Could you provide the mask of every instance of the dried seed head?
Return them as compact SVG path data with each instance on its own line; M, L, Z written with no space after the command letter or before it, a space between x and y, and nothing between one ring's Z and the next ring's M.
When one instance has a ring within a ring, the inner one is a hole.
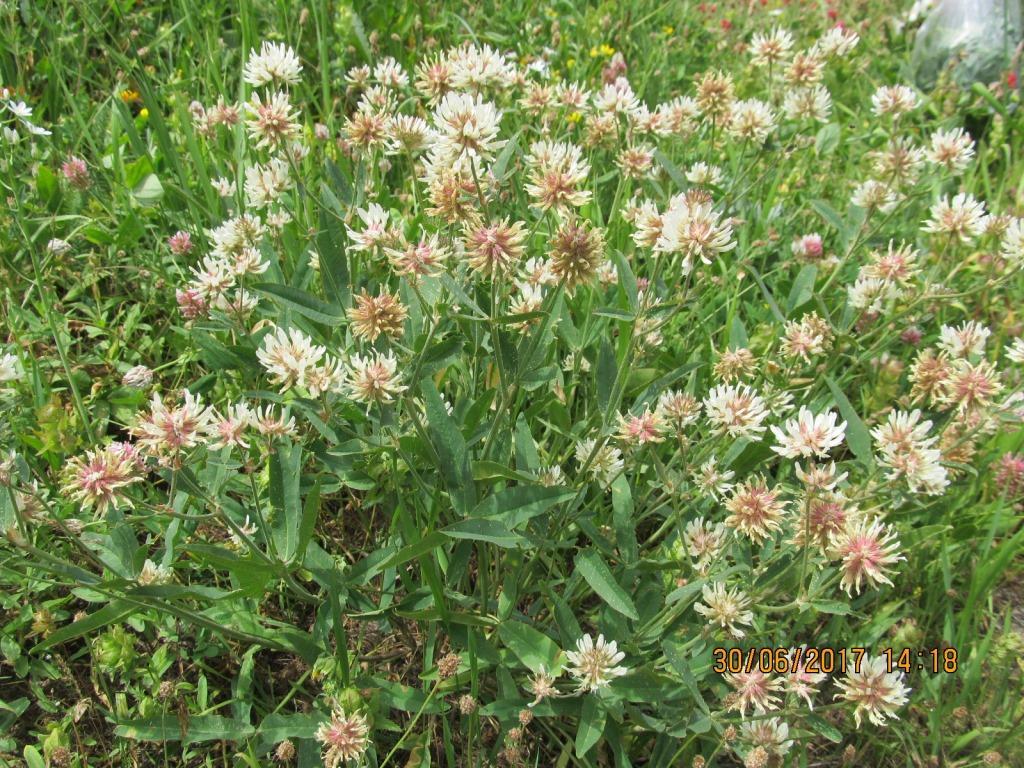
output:
M550 257L550 269L559 281L564 281L566 290L571 292L576 286L589 282L595 277L604 259L605 242L603 232L583 219L570 219L564 223L554 235Z

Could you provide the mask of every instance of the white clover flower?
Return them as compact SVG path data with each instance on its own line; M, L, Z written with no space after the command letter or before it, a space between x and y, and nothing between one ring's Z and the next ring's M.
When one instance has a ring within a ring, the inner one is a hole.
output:
M694 184L704 186L717 186L722 183L723 175L721 168L702 161L698 161L689 168L686 173L686 179Z
M348 364L348 371L345 385L353 399L369 404L378 403L389 403L408 388L401 384L401 377L397 370L399 362L392 351L384 354L375 352L367 355L353 355Z
M696 257L706 264L711 264L713 257L732 250L736 247L731 222L721 220L721 214L714 211L711 203L689 203L684 196L680 195L671 199L668 208L662 217L660 234L653 250L663 253L684 253L684 275L692 268L692 259Z
M718 434L727 434L734 438L758 439L765 430L763 423L768 414L763 400L754 388L744 384L730 385L723 384L712 388L703 402L707 419Z
M842 26L835 26L828 30L815 44L815 49L825 57L844 57L859 44L859 36L853 29Z
M452 87L478 93L486 89L503 90L513 83L516 75L515 68L500 52L488 45L478 46L468 44L449 52L450 83Z
M772 425L771 430L778 442L771 449L786 458L808 458L812 456L823 458L834 448L842 444L845 436L846 421L837 424L838 415L831 411L822 414L815 414L805 407L801 407L797 417L786 422L782 429Z
M932 206L930 219L924 223L923 231L936 234L947 235L960 242L969 242L979 236L985 228L986 218L984 203L977 200L972 194L960 193L951 198L945 197L939 200Z
M919 101L913 89L903 85L895 85L893 86L883 86L876 90L872 97L872 111L877 116L891 115L896 118L918 107Z
M575 455L577 463L581 470L589 464L588 471L603 487L607 488L615 478L620 474L624 467L621 451L617 448L606 443L598 449L596 439L583 439L576 444Z
M594 109L598 112L623 114L630 115L638 112L641 106L640 102L627 79L619 76L613 83L606 84L600 92L594 95L593 100Z
M277 149L298 137L300 130L297 113L293 108L287 93L283 91L278 91L261 98L260 93L253 93L250 100L245 106L248 116L246 123L250 137L254 140L256 149Z
M823 85L816 85L812 87L791 89L786 91L783 101L783 112L787 119L797 121L809 121L827 123L831 114L832 106L832 100L829 92Z
M869 179L857 185L851 197L852 204L860 208L877 210L883 213L889 213L894 209L899 201L897 193L888 185L880 181Z
M844 678L836 681L841 692L835 696L855 705L854 717L857 727L861 725L862 715L866 714L871 723L877 726L885 726L888 720L897 717L896 711L906 703L911 690L904 685L904 675L900 672L888 672L886 659L880 656L874 657L866 656L861 660L860 669L849 670Z
M374 66L373 73L373 77L382 85L389 88L405 88L409 83L409 77L400 64L392 57L385 57Z
M256 208L262 208L279 201L282 195L291 188L291 181L288 163L278 158L272 158L266 165L256 164L246 169L244 188L249 205Z
M165 566L159 566L150 559L146 559L140 572L136 579L137 583L142 586L158 585L169 583L173 577L173 573L171 569Z
M941 465L941 453L932 447L938 438L929 434L932 424L929 420L921 421L921 412L917 410L909 412L895 410L889 413L887 421L871 430L879 455L879 463L888 468L888 479L905 478L911 491L919 491L929 495L941 495L949 482L947 470Z
M378 204L371 201L365 208L356 209L356 213L363 225L363 229L358 231L346 226L347 235L351 241L349 248L354 251L372 251L380 246L389 239L388 225L389 215L388 211Z
M712 456L703 463L694 475L694 481L699 490L716 501L732 490L734 484L730 482L735 476L735 472L728 470L720 470L716 456Z
M259 53L252 49L248 60L244 68L244 80L251 85L258 87L272 83L292 85L298 83L302 67L294 51L285 44L263 41Z
M606 641L603 635L599 635L595 641L588 632L576 642L577 651L567 651L566 656L569 662L567 672L578 681L580 691L595 692L608 685L615 678L629 673L625 666L615 666L625 657L625 653L618 651L616 641Z
M485 101L480 97L458 92L450 92L445 95L433 113L434 127L438 135L434 149L448 164L469 168L475 164L477 174L482 174L481 162L488 161L506 142L498 138L502 113L493 103Z
M729 119L726 128L729 134L736 138L759 145L764 143L775 127L775 117L774 113L768 104L757 99L749 99L733 102L730 109Z
M311 339L297 328L286 329L277 326L273 332L264 337L261 346L257 351L257 359L270 375L273 383L279 386L282 392L296 385L305 387L310 373L322 360L326 352L325 347L313 344Z
M702 589L703 603L695 603L694 610L705 617L709 623L728 630L733 637L738 639L744 637L745 632L736 625L750 625L753 621L753 613L749 609L751 602L748 596L738 588L728 589L723 582L716 582L711 585L704 585Z
M122 382L123 386L139 389L143 389L149 386L153 379L154 374L152 370L144 365L136 365L131 368L123 375Z
M1017 337L1012 343L1006 351L1006 358L1012 362L1020 364L1024 363L1024 337Z
M72 246L68 241L58 238L52 238L47 243L46 249L50 253L56 256L59 256L65 254L70 251Z
M1009 223L1002 237L1000 248L1001 255L1014 267L1020 267L1024 262L1024 220L1015 217Z
M893 586L888 576L891 567L905 558L898 553L900 543L893 528L877 520L864 518L847 519L845 526L837 532L831 534L828 545L829 557L839 561L842 574L840 586L848 594L860 592L863 581L876 587L882 584Z
M927 159L933 164L943 167L951 173L960 174L970 165L975 153L973 140L960 126L950 130L937 130L931 135L930 146L926 152Z
M23 374L22 366L19 358L15 355L11 353L5 353L0 358L0 384L16 381L22 378Z
M988 328L975 321L968 321L957 327L942 325L940 329L940 339L937 345L939 349L947 352L952 358L961 358L976 357L983 354L986 341L992 333Z
M766 34L759 32L754 34L750 42L751 62L756 66L767 66L776 64L784 60L788 55L794 44L793 36L787 30L777 27Z

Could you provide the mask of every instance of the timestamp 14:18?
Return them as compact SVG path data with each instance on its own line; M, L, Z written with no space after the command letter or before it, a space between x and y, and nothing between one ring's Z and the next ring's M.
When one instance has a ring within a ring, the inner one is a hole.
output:
M908 648L898 649L888 648L882 649L882 653L886 660L888 672L901 671L910 674L913 670L935 673L956 673L958 668L958 652L955 647L923 649L915 651Z

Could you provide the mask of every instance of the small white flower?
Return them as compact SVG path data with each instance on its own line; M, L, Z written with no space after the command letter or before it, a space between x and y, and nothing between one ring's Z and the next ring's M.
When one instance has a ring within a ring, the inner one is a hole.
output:
M885 726L889 718L896 718L896 711L907 702L910 691L903 683L904 675L899 672L888 672L885 657L863 657L859 671L855 669L847 673L844 679L836 681L841 692L834 697L855 704L854 718L858 729L861 724L862 714L866 714L871 723L877 726Z
M8 353L0 356L0 384L4 384L8 382L15 381L21 378L23 374L22 367L19 359L15 354Z
M294 51L289 47L283 44L264 41L258 54L254 49L250 51L250 57L244 68L244 76L245 82L258 87L273 82L280 84L295 84L299 82L299 77L302 67Z
M872 103L873 111L876 116L890 115L897 117L916 108L919 104L918 97L911 88L903 85L895 85L893 86L882 86L872 95Z
M748 609L751 603L750 599L739 589L727 589L725 583L717 582L712 585L705 585L701 588L704 602L695 604L694 611L706 617L709 623L728 630L734 638L743 638L745 633L735 625L741 624L750 625L753 620L753 613Z
M566 670L578 681L580 691L595 692L608 685L615 678L627 674L628 668L621 666L614 666L624 658L625 653L618 651L616 641L606 641L602 634L594 641L588 632L576 642L577 650L565 652L570 665Z
M940 339L937 345L940 349L946 351L954 358L965 358L979 356L983 354L986 341L991 333L989 329L975 321L968 321L957 327L942 325L940 329Z
M786 458L808 457L815 456L822 459L834 448L842 444L845 435L846 421L837 424L838 415L832 411L815 415L805 407L801 407L796 418L788 420L784 425L784 430L772 425L771 430L778 442L771 449Z
M763 423L767 415L764 401L753 387L742 384L736 385L720 385L712 388L703 402L708 420L719 434L727 434L734 438L744 437L750 439L757 439L765 430Z
M171 569L165 566L158 566L152 560L147 559L136 579L137 583L142 586L158 585L170 582L173 576Z

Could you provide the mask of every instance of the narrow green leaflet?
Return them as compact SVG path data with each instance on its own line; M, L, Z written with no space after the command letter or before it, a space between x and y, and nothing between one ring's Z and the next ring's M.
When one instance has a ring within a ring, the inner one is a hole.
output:
M500 547L511 548L528 544L527 540L521 536L512 532L504 522L495 519L469 518L457 522L441 530L449 538L478 540L494 544Z
M441 461L441 469L455 510L465 516L475 504L476 496L470 460L466 445L465 439L446 409L435 384L429 379L424 379L421 385L432 443Z
M607 714L603 708L599 699L593 695L584 695L582 707L575 740L576 756L581 759L598 743L604 731Z
M254 286L255 290L273 297L277 302L316 322L331 326L341 325L344 320L344 314L340 307L329 304L303 290L281 284L259 283Z
M873 464L872 446L870 432L842 391L831 377L826 376L825 381L831 392L842 417L847 422L846 433L846 441L854 455L868 466Z
M528 668L535 672L542 667L549 673L553 672L560 663L561 651L555 642L542 632L520 621L508 620L498 626L497 633L502 642Z
M514 528L532 518L545 513L554 506L575 497L575 491L560 487L528 486L516 486L501 490L483 499L472 512L473 517L489 517L498 518L510 528Z
M618 583L599 553L593 550L588 550L579 554L575 559L575 569L599 596L614 610L630 619L638 620L639 616L632 600L628 594Z

